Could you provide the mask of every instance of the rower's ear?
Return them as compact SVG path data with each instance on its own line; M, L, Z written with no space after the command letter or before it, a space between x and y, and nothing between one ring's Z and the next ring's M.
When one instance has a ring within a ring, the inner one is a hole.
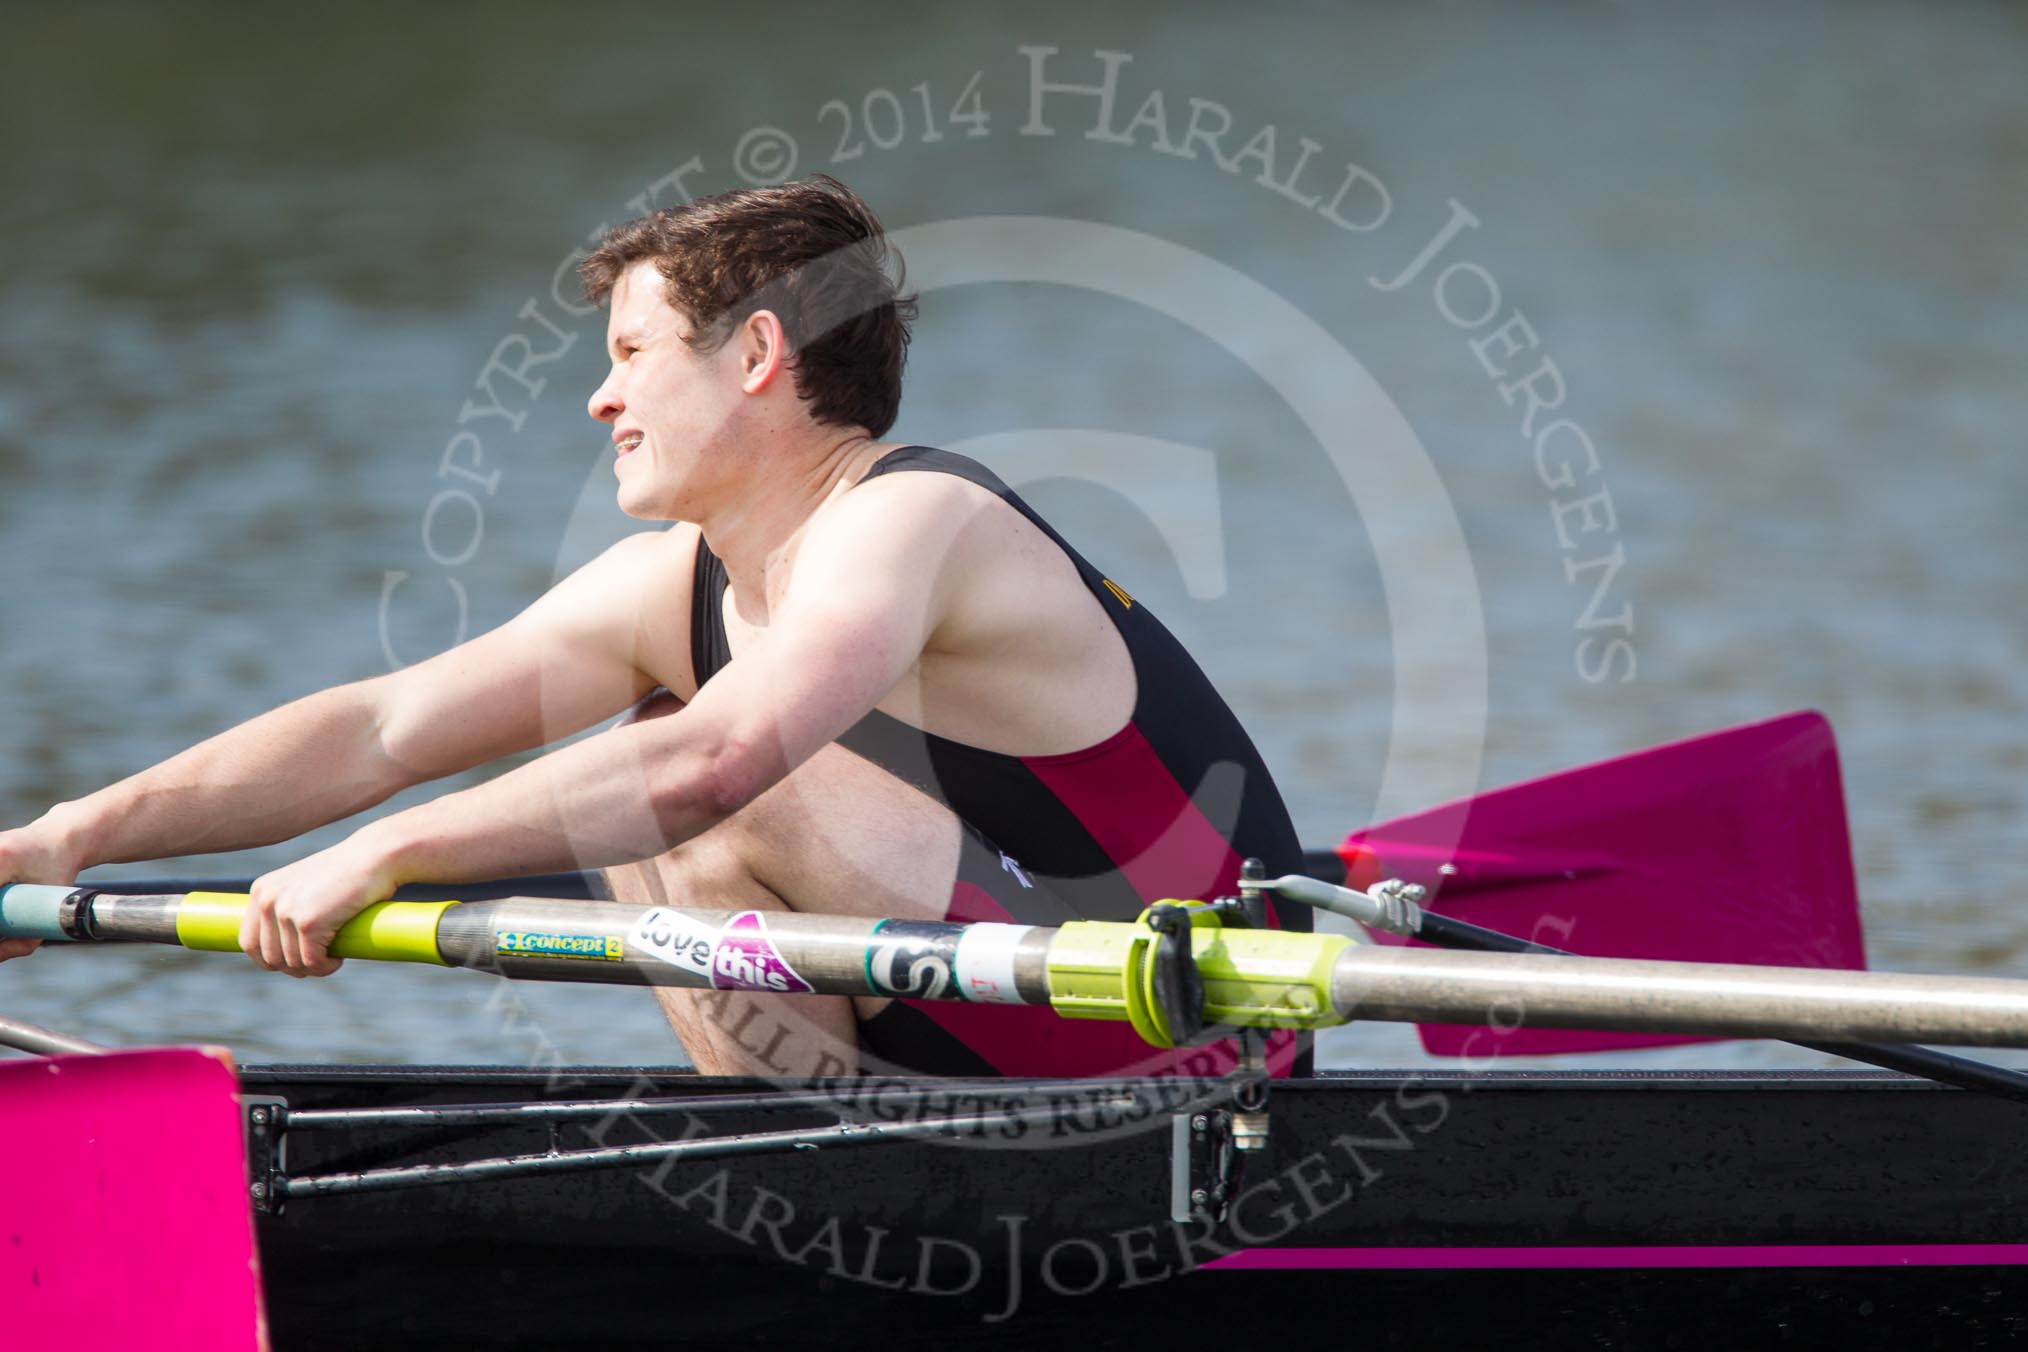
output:
M788 358L786 336L779 317L771 310L761 309L755 311L742 322L731 346L735 349L743 393L758 394L765 390L786 366Z

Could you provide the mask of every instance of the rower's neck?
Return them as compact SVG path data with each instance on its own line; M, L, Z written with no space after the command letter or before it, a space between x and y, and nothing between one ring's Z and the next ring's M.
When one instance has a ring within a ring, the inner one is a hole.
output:
M899 443L883 443L863 435L841 437L833 433L798 445L776 445L763 452L751 483L732 501L713 511L699 523L707 544L724 564L737 608L744 617L760 622L787 579L800 538L823 505L858 482L876 460Z

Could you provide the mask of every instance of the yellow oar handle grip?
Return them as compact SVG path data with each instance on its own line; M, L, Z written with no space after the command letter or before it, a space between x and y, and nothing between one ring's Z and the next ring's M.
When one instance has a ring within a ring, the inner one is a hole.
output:
M340 929L329 951L336 957L449 965L438 950L436 935L439 919L456 901L389 902L368 906ZM183 897L176 914L177 941L184 947L199 951L239 952L239 930L249 898L243 894L192 892Z

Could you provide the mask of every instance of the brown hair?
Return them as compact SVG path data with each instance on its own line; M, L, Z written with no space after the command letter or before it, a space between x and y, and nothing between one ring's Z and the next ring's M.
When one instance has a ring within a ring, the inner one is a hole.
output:
M622 273L637 262L651 259L667 282L665 298L693 322L692 347L707 353L718 349L745 318L764 308L780 317L789 346L796 389L817 421L884 434L895 421L915 299L900 295L902 264L870 207L843 183L821 174L773 187L735 190L695 200L609 229L579 268L587 299L604 304Z

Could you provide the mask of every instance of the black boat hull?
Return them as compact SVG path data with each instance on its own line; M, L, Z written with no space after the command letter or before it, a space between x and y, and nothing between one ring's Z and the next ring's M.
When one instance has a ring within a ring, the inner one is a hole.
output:
M1075 1105L1018 1140L927 1141L296 1200L259 1224L274 1347L703 1346L723 1339L804 1346L1127 1346L1178 1333L1251 1347L1298 1337L1399 1347L1456 1338L1483 1346L1665 1346L1833 1337L1959 1348L2028 1334L2028 1163L2021 1106L1882 1074L1498 1074L1481 1076L1361 1074L1275 1084L1270 1143L1222 1231L1170 1221L1170 1124L1111 1124ZM766 1086L672 1074L576 1070L561 1078L521 1071L287 1067L245 1071L247 1093L285 1098L292 1109L733 1092ZM289 1169L297 1174L546 1149L545 1127L379 1128L291 1137ZM649 1140L640 1120L560 1128L558 1148ZM909 1112L940 1087L890 1083L874 1117ZM712 1125L740 1131L781 1125L780 1115L756 1110ZM681 1134L677 1120L656 1119L655 1135Z

